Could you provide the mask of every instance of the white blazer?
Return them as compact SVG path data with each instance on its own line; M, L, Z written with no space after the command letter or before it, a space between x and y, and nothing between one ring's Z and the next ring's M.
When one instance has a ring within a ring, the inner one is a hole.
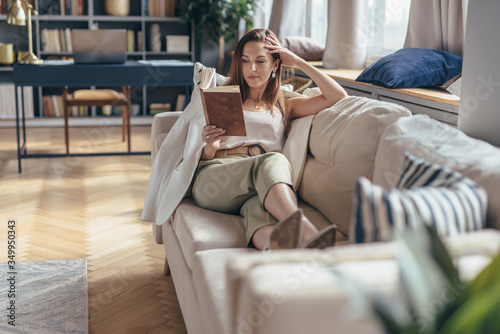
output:
M153 164L147 190L141 219L161 225L167 222L188 191L199 162L204 143L201 137L202 128L206 125L198 84L199 80L199 73L203 65L196 62L194 80L195 84L190 103L176 122L162 144ZM292 179L295 190L299 186L307 151L307 145L311 123L314 116L309 116L293 121L289 135L282 152L290 161L292 168ZM289 92L285 92L285 97L291 96Z

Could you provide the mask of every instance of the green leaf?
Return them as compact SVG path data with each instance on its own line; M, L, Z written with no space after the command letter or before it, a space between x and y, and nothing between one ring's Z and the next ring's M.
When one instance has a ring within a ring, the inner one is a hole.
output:
M438 265L442 270L444 275L450 282L454 282L455 280L459 278L458 272L454 265L450 255L447 250L445 246L439 237L437 231L435 227L427 226L425 224L425 228L427 229L430 240L430 249L431 255Z
M472 283L472 292L475 293L481 292L482 290L487 288L493 284L500 280L500 254L498 254L486 268L484 268L480 274L476 277Z
M453 314L443 326L438 334L464 334L487 333L500 333L499 323L500 313L500 280L497 279L493 284L490 284L479 292L475 294L466 302L460 307ZM486 328L488 331L484 331Z
M378 303L375 303L373 306L374 313L378 318L384 329L387 334L393 334L407 332L408 334L413 333L417 333L416 330L409 332L407 328L405 328L399 324L397 322L389 311L385 307Z
M411 310L418 318L422 314L428 314L427 310L436 300L440 294L450 283L442 270L437 263L431 256L429 249L428 230L421 228L416 230L406 230L400 234L396 232L396 238L400 240L397 244L398 253L397 256L402 277L402 281L410 301ZM431 328L435 327L435 319L431 319L431 321L427 321L427 326Z
M203 36L203 27L207 28L214 41L218 41L219 36L224 36L229 43L236 35L240 18L253 23L253 9L255 5L255 0L233 0L229 1L219 0L187 0L182 2L180 9L181 17L184 22L194 19L196 37L199 41Z

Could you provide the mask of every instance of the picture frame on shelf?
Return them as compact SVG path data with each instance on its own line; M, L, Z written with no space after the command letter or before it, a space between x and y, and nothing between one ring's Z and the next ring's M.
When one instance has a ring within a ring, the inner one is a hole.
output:
M189 52L189 36L185 35L167 35L166 38L166 51L169 52L181 52L179 53Z

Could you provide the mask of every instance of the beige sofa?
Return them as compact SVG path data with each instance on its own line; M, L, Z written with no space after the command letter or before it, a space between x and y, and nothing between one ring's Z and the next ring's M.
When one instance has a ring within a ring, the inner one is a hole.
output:
M470 280L500 248L500 164L500 150L482 142L470 138L450 127L424 116L411 116L410 110L394 104L358 97L348 97L333 106L317 114L313 120L310 132L307 157L299 189L300 205L308 217L320 228L334 222L343 233L339 233L338 245L328 250L298 250L263 252L245 248L245 231L240 217L208 211L195 206L189 197L185 198L169 221L161 226L153 225L155 241L163 244L188 332L193 333L381 333L378 324L369 313L360 313L351 309L349 289L341 285L332 273L332 268L358 281L368 289L379 291L390 298L398 295L399 283L398 265L394 258L395 246L391 243L349 244L345 236L349 230L356 179L362 175L387 188L392 188L401 172L405 150L427 160L448 166L473 179L487 190L489 198L487 230L445 239L457 260L463 277ZM155 116L152 125L152 161L179 113L163 113Z

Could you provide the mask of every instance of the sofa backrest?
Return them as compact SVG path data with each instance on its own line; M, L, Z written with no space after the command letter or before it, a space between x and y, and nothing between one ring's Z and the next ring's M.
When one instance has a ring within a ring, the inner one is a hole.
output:
M452 169L475 181L488 192L488 202L486 220L486 227L500 229L500 149L480 140L469 137L461 131L445 124L432 119L425 115L417 115L410 118L399 120L385 130L380 141L375 161L375 168L373 181L387 189L394 187L403 171L402 170L406 151L417 157Z
M309 142L309 154L305 165L301 183L299 189L299 196L306 202L317 209L343 232L348 233L352 209L353 199L357 178L363 176L372 179L375 159L378 143L385 128L400 118L410 116L411 112L407 109L395 104L362 97L349 96L333 106L318 113L313 120Z

